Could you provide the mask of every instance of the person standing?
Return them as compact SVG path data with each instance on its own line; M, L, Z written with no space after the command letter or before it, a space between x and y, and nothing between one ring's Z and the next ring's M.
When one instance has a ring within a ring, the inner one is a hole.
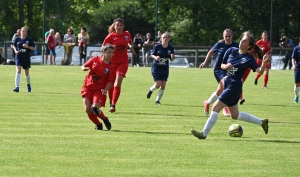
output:
M294 45L293 41L286 36L283 36L281 39L281 43L279 43L279 46L283 48L284 47L292 49L294 49ZM291 51L287 50L286 49L284 61L284 65L282 69L282 71L283 69L284 71L289 64L289 68L290 70L292 66L291 57Z
M223 32L223 40L218 41L207 54L207 55L204 61L199 67L200 69L204 67L210 59L215 52L217 52L217 55L215 60L214 73L215 79L217 80L218 84L222 78L226 75L226 71L222 70L221 66L224 54L225 54L226 50L230 48L231 47L238 47L238 43L237 43L232 40L233 36L233 33L231 29L225 29ZM212 93L212 94L209 98L209 99L204 101L204 113L209 116L209 106L218 99L219 95L221 94L223 90L219 90L219 91ZM227 107L224 107L223 114L225 116L230 116L230 114Z
M87 46L88 42L89 44L90 39L89 34L88 34L86 29L85 27L81 27L81 31L78 35L78 45L79 49L80 63L81 66L82 62L82 58L83 59L85 64L86 60Z
M103 56L96 56L92 58L82 65L81 68L84 72L89 70L89 72L85 78L83 86L81 90L81 94L83 99L83 104L88 117L92 122L96 125L95 130L102 130L103 128L102 124L99 120L98 117L103 121L107 129L110 130L112 126L109 120L100 109L100 107L105 107L106 97L107 92L112 86L114 82L115 76L114 68L110 61L111 57L113 56L114 48L111 44L107 44L102 47Z
M121 85L123 80L126 76L126 74L128 70L128 58L127 49L129 45L132 46L132 40L131 35L128 31L124 31L124 20L120 18L118 18L113 21L113 24L109 27L108 32L109 33L104 40L103 45L104 46L108 43L109 43L115 46L115 49L114 54L111 59L111 61L114 67L116 75L116 78L114 83L114 87L109 90L110 108L110 112L113 112L112 113L116 111L116 105L118 100L121 93ZM130 49L133 54L135 52L134 51L131 46Z
M44 47L45 61L44 63L47 65L48 57L49 53L50 55L50 51L48 45L48 44L45 46ZM47 39L50 34L50 31L51 30L54 30L54 28L50 28L49 32L48 30L47 33L46 31L44 36L45 38L45 43L47 43Z
M27 36L27 29L26 27L22 27L21 30L21 35L15 39L13 46L15 54L16 54L15 60L16 66L15 86L14 92L19 92L20 82L21 68L22 66L25 72L25 75L27 83L27 88L28 92L31 92L31 88L30 81L31 78L29 73L29 69L31 66L30 56L30 52L35 49L35 45L33 41L30 37Z
M139 57L140 51L141 47L142 49L143 43L142 37L140 33L137 33L133 40L133 47L136 54L135 56L134 54L134 66L139 67L139 63L140 55Z
M64 35L63 42L68 44L70 44L64 47L67 47L67 50L64 51L67 51L69 55L69 59L70 65L73 65L72 58L73 50L74 46L76 42L76 37L74 33L72 28L68 28L67 30L67 34ZM74 45L70 45L73 44L74 44Z
M262 49L263 55L267 53L272 51L271 47L271 43L268 39L268 33L267 31L263 31L261 37L261 39L256 42L256 45ZM271 64L269 63L268 63L264 72L264 81L263 88L266 89L267 89L267 85L269 76L269 69L271 68ZM258 81L258 80L261 75L258 72L255 77L255 81L254 82L256 86ZM257 60L257 64L258 63L260 67L262 63L262 61L259 57Z
M21 36L20 30L21 31L20 29L17 29L16 33L13 35L12 39L12 43L11 47L13 55L13 59L15 59L15 55L16 57L15 52L15 51L13 47L14 42L16 38Z
M161 31L158 31L157 33L158 37L157 35L155 39L155 44L157 44L161 43L161 35L162 35Z
M154 39L152 38L150 33L147 33L146 35L146 39L145 37L143 46L144 54L144 66L149 66L150 60L149 62L150 56L150 54L153 47L155 43Z
M298 46L294 48L292 55L292 65L294 72L294 81L295 83L294 88L294 92L295 96L294 99L294 103L298 103L299 99L300 83L300 46Z
M231 114L231 118L260 125L263 129L266 135L268 132L268 119L261 119L254 116L248 113L244 112L239 112L238 107L238 103L242 89L243 84L242 79L244 73L250 66L252 70L262 74L266 66L270 59L270 54L266 53L263 57L263 61L261 66L258 65L253 57L248 52L253 48L258 48L255 43L255 37L251 36L244 35L239 44L239 48L233 48L228 49L224 55L223 61L220 67L227 72L226 76L219 82L219 87L225 88L221 94L218 99L214 104L212 111L201 133L193 129L191 131L193 135L199 139L205 139L210 131L212 129L218 118L219 111L220 111L226 106L228 106Z
M169 60L174 61L175 58L173 46L169 45L169 41L170 39L169 34L165 33L161 35L161 39L162 43L160 44L155 45L151 53L151 57L155 60L153 60L152 70L152 74L154 81L154 85L150 87L150 88L147 94L147 98L149 99L152 95L153 91L160 88L158 92L158 96L156 98L156 102L155 100L156 105L161 105L160 101L164 93L164 92L169 74Z
M52 30L51 28L50 33L47 38L48 48L50 52L50 65L54 65L52 64L56 65L55 58L56 60L56 54L55 49L56 45L55 38L55 32L53 28Z

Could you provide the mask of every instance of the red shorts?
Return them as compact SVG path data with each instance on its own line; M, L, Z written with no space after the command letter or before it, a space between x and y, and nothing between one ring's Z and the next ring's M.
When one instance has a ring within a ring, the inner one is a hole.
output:
M128 63L124 63L126 62L118 64L113 64L113 66L115 70L116 76L119 75L125 77L126 77L126 74L128 70Z
M91 103L100 103L100 107L105 107L106 100L106 96L105 94L104 96L100 90L95 91L87 89L89 88L83 87L82 88L81 93L83 99L85 97L89 100L93 102Z
M262 60L258 59L256 60L258 65L261 66L262 64ZM267 69L271 68L271 64L269 63L266 65L266 68L269 68Z

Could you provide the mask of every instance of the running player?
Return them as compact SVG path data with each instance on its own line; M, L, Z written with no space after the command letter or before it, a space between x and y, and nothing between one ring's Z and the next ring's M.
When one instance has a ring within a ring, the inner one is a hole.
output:
M219 83L222 78L226 75L226 71L222 70L221 67L223 57L227 49L231 47L238 47L238 43L232 41L233 36L233 32L229 29L225 29L223 33L223 39L216 43L208 53L206 57L204 62L199 66L200 69L204 67L216 51L218 54L216 58L216 60L214 68L214 75L218 83ZM222 91L217 91L213 93L212 94L209 99L204 101L204 113L209 116L209 107L213 102L217 100ZM223 110L223 115L226 116L230 116L230 114L227 107L226 106Z
M294 48L292 55L292 65L294 72L294 78L295 82L294 91L295 95L294 99L294 103L298 103L299 99L300 83L300 46L298 46Z
M174 50L172 46L168 43L170 39L169 34L164 32L161 36L161 42L154 46L153 50L151 52L151 56L154 60L153 61L152 70L152 74L154 81L155 82L153 86L151 86L147 94L147 98L149 99L154 90L160 88L158 95L156 98L156 105L161 105L160 101L163 95L168 77L169 75L169 60L173 61L175 59Z
M223 78L219 83L219 87L222 87L224 90L221 94L218 99L214 104L212 111L202 131L200 132L192 129L191 131L193 135L199 139L205 139L212 128L217 121L219 112L226 106L228 106L231 114L231 118L260 125L264 130L265 134L269 133L268 132L268 119L263 120L256 117L245 112L239 112L238 107L238 103L241 91L242 91L242 78L244 73L250 66L252 70L261 74L263 73L267 63L270 59L270 54L268 53L263 56L263 62L260 68L254 58L249 54L249 50L251 50L251 48L255 48L255 50L260 50L255 43L255 37L251 36L244 35L241 41L240 40L239 48L231 48L227 50L224 56L223 62L221 66L222 69L227 71L226 77Z
M85 78L83 87L82 88L81 93L85 110L90 120L96 125L95 130L102 130L103 128L102 124L97 117L101 118L109 131L111 128L111 124L108 118L103 113L100 109L100 107L105 107L106 97L107 92L112 86L114 82L115 78L115 72L113 66L110 61L111 57L113 56L114 48L111 44L107 44L102 47L103 56L96 56L90 59L84 64L80 67L84 71L90 71Z
M104 46L108 43L109 43L115 46L115 49L114 54L111 59L111 61L115 70L116 74L116 78L114 83L114 87L109 90L110 108L110 112L113 112L112 113L116 111L116 104L119 98L121 91L121 85L123 80L126 76L126 74L128 70L128 59L127 50L128 46L130 46L130 50L134 55L134 51L131 46L132 46L132 40L131 35L128 31L124 31L124 23L123 19L119 18L117 18L109 28L108 30L109 34L106 37L103 43L103 47Z

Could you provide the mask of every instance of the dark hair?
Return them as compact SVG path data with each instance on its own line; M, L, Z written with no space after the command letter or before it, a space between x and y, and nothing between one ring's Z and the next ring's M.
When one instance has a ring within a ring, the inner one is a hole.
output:
M71 28L66 29L71 31L71 34L73 34L73 29Z
M262 51L256 44L256 40L254 36L250 35L247 36L249 40L249 45L251 46L248 51L250 54L253 53L260 59L264 58L263 57Z
M81 27L81 29L82 29L86 32L87 31L85 27Z
M107 49L113 49L114 51L114 46L112 44L108 43L106 45L102 47L102 51L105 52L103 51L107 51Z

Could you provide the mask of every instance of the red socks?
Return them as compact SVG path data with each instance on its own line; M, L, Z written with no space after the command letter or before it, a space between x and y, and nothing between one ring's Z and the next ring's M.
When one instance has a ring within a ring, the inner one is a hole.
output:
M113 90L112 100L110 101L112 101L112 105L116 105L117 102L120 95L121 89L121 87L114 87Z
M266 87L268 82L268 75L266 75L268 74L264 75L264 87Z
M93 113L88 114L89 119L96 125L97 125L101 124L99 120L96 115L92 112ZM102 114L103 114L103 113L102 112Z
M255 79L259 79L259 78L261 75L260 74L256 74L256 75Z

